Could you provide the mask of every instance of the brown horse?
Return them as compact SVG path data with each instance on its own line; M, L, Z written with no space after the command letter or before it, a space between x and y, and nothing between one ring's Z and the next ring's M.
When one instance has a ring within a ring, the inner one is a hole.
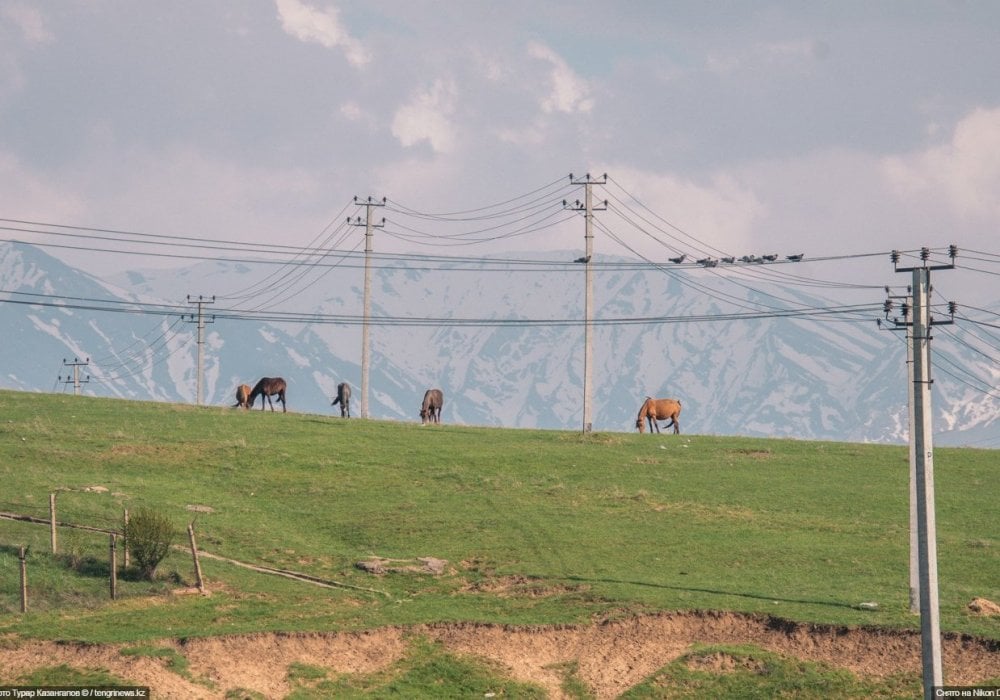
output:
M283 412L286 412L285 394L286 392L286 383L284 379L279 377L274 378L264 377L256 384L250 393L248 400L248 406L252 408L258 395L262 395L262 412L266 406L264 406L265 400L271 407L273 413L274 407L270 397L276 395L283 406Z
M674 399L655 399L647 397L639 411L636 422L636 427L642 434L645 429L644 421L648 421L651 432L661 432L656 420L671 420L663 427L668 428L673 425L675 435L679 433L679 417L681 410L681 401Z
M242 383L237 389L236 394L237 403L233 407L241 407L249 410L250 407L249 398L251 391L251 386Z
M439 389L428 389L425 393L420 412L420 416L424 425L429 422L440 423L440 416L443 405L443 392Z
M331 405L336 405L339 403L341 407L341 416L345 418L350 418L350 405L351 389L349 384L344 382L337 385L337 396L334 400Z

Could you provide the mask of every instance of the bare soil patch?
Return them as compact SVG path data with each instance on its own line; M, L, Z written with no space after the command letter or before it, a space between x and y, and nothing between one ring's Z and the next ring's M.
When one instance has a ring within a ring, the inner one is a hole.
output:
M326 668L333 674L371 674L404 657L411 635L420 635L439 642L453 653L483 658L505 667L512 678L539 684L555 699L563 698L561 669L573 663L580 678L598 698L614 698L691 649L694 644L750 644L794 658L828 663L862 676L882 677L899 673L920 674L920 632L818 625L726 612L686 612L597 621L586 625L521 628L480 624L435 624L404 628L386 628L356 633L260 634L158 642L158 646L173 648L188 660L191 677L212 681L213 689L187 679L168 669L161 658L121 655L122 645L91 645L50 642L21 642L8 638L0 648L0 681L11 682L33 669L64 664L80 668L102 668L124 679L154 688L156 698L223 698L229 690L241 688L279 699L292 690L286 678L291 663ZM972 685L1000 675L1000 642L949 633L942 638L946 682L958 685ZM700 670L732 671L734 660L721 653L703 657Z

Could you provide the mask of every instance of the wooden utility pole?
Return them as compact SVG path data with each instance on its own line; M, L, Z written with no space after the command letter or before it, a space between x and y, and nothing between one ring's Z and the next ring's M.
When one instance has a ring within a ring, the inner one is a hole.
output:
M583 405L582 433L592 432L592 388L593 366L593 325L592 321L593 311L593 211L606 209L606 200L601 207L594 208L591 189L593 184L607 184L607 174L602 175L600 179L593 179L589 173L583 179L574 179L571 173L569 177L572 184L584 186L585 192L584 203L577 201L571 206L564 200L563 204L574 211L583 211L585 222L585 256L575 261L585 265L585 299Z
M196 322L197 326L197 372L196 405L202 405L203 401L204 352L204 332L206 323L214 322L214 315L207 320L204 314L204 304L215 303L215 296L213 295L210 300L205 298L200 295L195 300L191 295L187 295L187 303L197 305L197 315L193 317L188 316L185 320L189 322Z
M366 202L360 201L356 195L353 199L357 205L366 207L366 216L363 224L359 216L353 221L348 217L348 224L365 227L365 254L363 312L362 347L361 412L361 417L366 418L370 417L369 404L370 346L371 288L371 259L373 251L373 237L374 229L384 227L385 219L379 224L373 223L373 207L385 206L386 200L384 196L380 203L369 196Z

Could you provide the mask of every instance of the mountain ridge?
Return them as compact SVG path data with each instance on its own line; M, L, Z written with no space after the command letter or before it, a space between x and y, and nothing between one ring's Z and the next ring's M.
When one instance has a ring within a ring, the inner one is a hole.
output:
M360 403L362 282L360 269L273 270L248 263L207 262L172 270L124 270L102 279L73 268L31 245L0 243L0 288L6 291L0 311L15 340L0 352L6 367L0 386L31 391L55 390L65 357L89 358L90 381L82 390L93 395L194 403L197 373L194 310L186 295L219 294L206 306L204 404L232 405L236 386L263 376L284 376L289 382L289 409L331 415L330 403L340 381L350 382ZM595 277L593 428L602 431L634 431L635 415L645 395L682 399L681 427L684 432L849 441L905 442L907 427L905 347L900 334L877 330L874 313L788 317L766 311L782 305L826 309L839 304L796 288L765 281L737 285L711 272L678 273L613 266ZM582 428L583 326L583 287L580 268L487 272L470 269L407 269L387 264L374 271L370 413L374 419L415 420L424 389L436 385L445 391L444 422L505 427L576 429ZM1000 441L1000 415L996 399L941 380L934 385L935 424L941 445ZM959 343L936 344L934 353L997 380L998 370ZM31 305L31 294L110 303ZM111 305L123 312L136 303L163 305L158 314L105 312L96 308ZM258 319L238 320L230 309L253 310ZM292 307L297 321L279 320ZM757 318L746 318L748 309L762 310Z

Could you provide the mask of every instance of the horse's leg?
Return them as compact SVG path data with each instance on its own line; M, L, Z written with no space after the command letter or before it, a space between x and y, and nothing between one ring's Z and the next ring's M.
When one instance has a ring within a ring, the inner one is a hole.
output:
M287 408L285 398L285 392L283 389L279 394L278 396L283 408L283 413L287 413Z
M680 432L679 427L678 416L675 416L673 419L674 430L674 434L679 434Z
M656 418L654 416L650 415L648 419L650 424L650 432L653 433L653 432L660 433L660 428Z

